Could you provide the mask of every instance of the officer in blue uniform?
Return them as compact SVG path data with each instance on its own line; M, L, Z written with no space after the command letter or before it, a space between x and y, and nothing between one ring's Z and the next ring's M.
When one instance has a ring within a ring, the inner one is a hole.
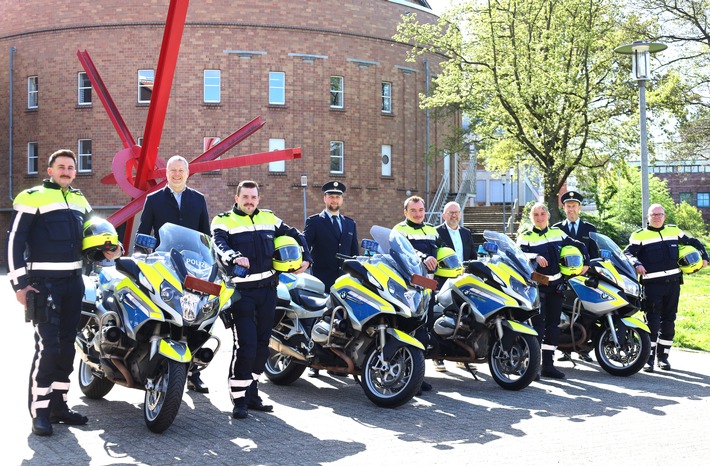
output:
M82 425L88 423L88 418L70 409L66 404L75 353L74 343L81 315L81 307L84 288L82 276L82 244L84 223L92 216L92 209L82 193L70 186L76 175L76 156L71 150L59 150L50 155L47 172L49 177L41 185L23 191L15 197L7 244L8 274L18 302L23 306L27 305L28 293L35 293L38 314L33 321L34 328L35 350L30 373L28 404L32 420L32 430L35 435L48 436L53 434L52 424ZM112 260L121 255L122 249L104 252L105 259Z
M562 289L563 279L560 269L560 251L563 246L570 245L577 247L582 253L584 257L583 275L588 269L590 260L586 247L583 243L571 238L561 229L554 227L548 227L549 217L549 211L546 205L538 202L531 208L530 217L534 226L531 230L527 230L518 237L518 244L523 252L527 253L537 264L537 272L546 276L547 283L539 285L541 305L540 313L532 318L532 322L541 343L542 357L542 366L540 375L551 378L561 379L566 376L554 366L553 356L559 342L560 331L559 326L562 308L563 298Z
M346 187L341 181L329 181L322 186L325 209L320 213L307 218L304 233L313 261L310 272L324 284L327 293L337 278L343 274L342 267L342 261L336 257L337 252L351 257L359 255L359 246L356 225L354 220L341 214L341 210ZM317 369L309 368L308 377L316 377L320 374Z
M217 216L212 220L213 248L222 264L229 267L236 265L248 268L246 277L232 279L242 297L225 312L233 333L233 349L229 372L229 390L234 406L232 416L238 420L248 417L248 409L269 412L273 410L273 405L264 405L258 394L258 380L263 371L269 355L269 342L275 316L276 288L279 279L278 274L272 267L275 248L274 241L276 237L287 235L297 240L303 249L303 263L294 273L303 273L310 265L311 259L305 239L299 231L285 224L269 210L257 209L260 201L259 187L256 182L247 180L238 185L235 204L231 210Z

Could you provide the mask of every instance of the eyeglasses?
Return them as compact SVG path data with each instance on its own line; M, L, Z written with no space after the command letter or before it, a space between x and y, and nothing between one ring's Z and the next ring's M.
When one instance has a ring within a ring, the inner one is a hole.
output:
M456 216L460 215L461 212L459 211L450 211L445 214L450 215L458 215Z
M652 213L654 214L649 214L650 217L654 217L656 218L665 216L665 214L663 213Z

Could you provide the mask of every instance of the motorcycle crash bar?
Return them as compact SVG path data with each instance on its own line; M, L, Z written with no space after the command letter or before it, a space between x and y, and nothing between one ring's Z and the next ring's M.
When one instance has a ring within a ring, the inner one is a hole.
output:
M198 278L193 276L187 276L184 281L183 285L185 288L204 293L208 295L219 296L221 290L221 286L217 284L204 280Z

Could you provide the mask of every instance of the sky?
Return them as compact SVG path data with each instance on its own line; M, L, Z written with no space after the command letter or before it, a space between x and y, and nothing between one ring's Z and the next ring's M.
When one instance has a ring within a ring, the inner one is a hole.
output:
M427 0L432 9L435 13L440 14L451 2L451 0Z

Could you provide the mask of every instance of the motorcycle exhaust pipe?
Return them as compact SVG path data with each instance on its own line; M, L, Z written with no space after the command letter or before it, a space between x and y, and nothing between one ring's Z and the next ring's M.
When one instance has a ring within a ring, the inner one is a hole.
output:
M210 348L200 348L194 355L194 360L201 363L207 363L211 362L214 356L214 351Z
M113 326L109 326L102 329L102 340L114 343L118 342L120 340L122 332L118 327Z
M305 356L291 347L283 344L277 339L272 335L269 342L269 347L275 351L282 354L302 361L306 360Z

